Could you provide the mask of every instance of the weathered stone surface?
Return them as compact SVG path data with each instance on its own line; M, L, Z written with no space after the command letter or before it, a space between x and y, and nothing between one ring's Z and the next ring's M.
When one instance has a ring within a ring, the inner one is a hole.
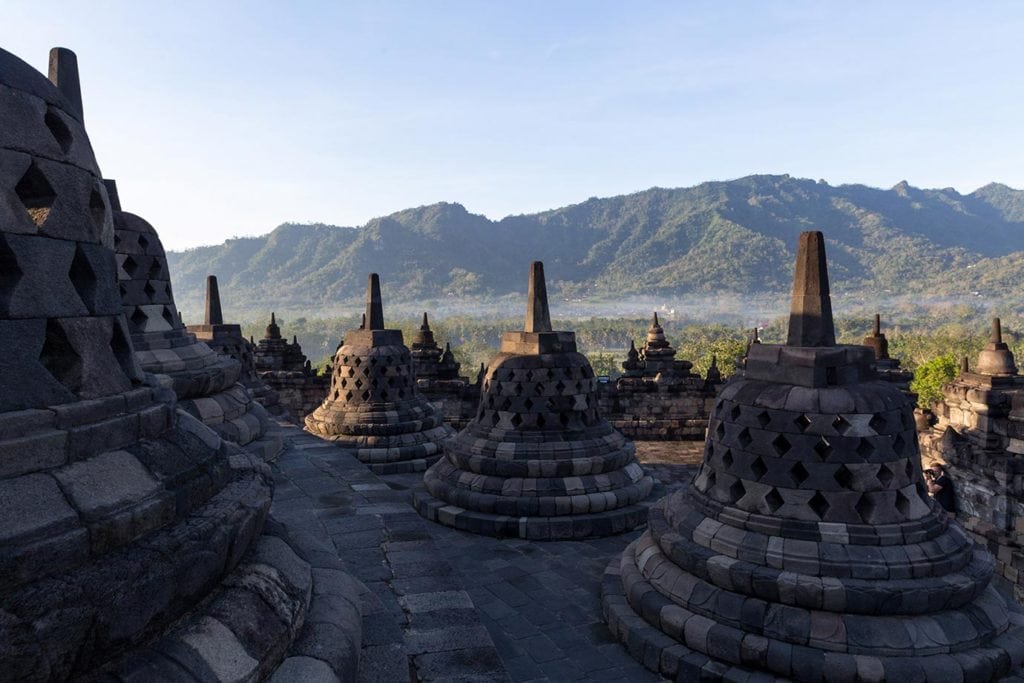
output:
M608 567L603 588L605 620L634 657L661 673L704 680L742 680L759 674L802 681L924 679L925 672L945 671L964 680L997 680L1009 674L1018 647L1002 639L1003 633L1024 634L1010 619L1011 607L991 588L992 558L929 499L923 479L911 403L895 385L875 379L866 348L833 346L829 339L832 323L821 234L807 232L800 238L789 346L752 345L745 373L724 386L710 419L704 460L690 488L662 500L651 509L647 531ZM681 647L704 658L690 667ZM956 653L938 665L935 657Z
M483 381L480 405L475 420L448 445L445 455L423 476L427 491L414 494L416 510L429 519L475 533L546 540L612 535L640 525L646 511L637 505L650 493L653 483L636 462L632 444L600 417L595 396L596 377L585 357L576 352L574 334L543 329L547 306L542 268L536 263L532 265L528 318L539 331L506 332L500 353L491 362Z
M51 65L58 88L12 55L0 50L0 341L8 349L0 358L0 669L12 680L62 680L92 677L115 656L153 638L201 602L239 562L257 537L270 502L271 483L268 470L186 415L174 413L174 397L143 371L136 359L113 268L132 270L144 284L165 283L168 288L126 287L120 294L141 299L132 302L137 327L156 314L158 329L171 328L160 313L170 300L166 267L145 258L139 240L115 262L113 210L81 121L81 106L73 54L59 49ZM225 674L241 671L221 656L226 640L210 630L211 639L195 640L196 650L181 646L173 656L132 657L140 667L126 675L127 680L189 679L189 664L195 677L208 680L215 669ZM231 374L218 369L194 384L201 388L227 380ZM175 358L183 367L202 367L200 355L184 353ZM276 662L272 653L254 657L265 670ZM161 331L158 352L171 351L170 339Z
M374 273L370 278L367 294L366 328L349 332L334 357L330 390L327 397L317 409L305 419L306 430L356 451L357 457L377 473L422 471L441 456L444 441L453 435L453 430L444 423L441 416L417 390L410 351L404 344L401 331L384 329L379 280Z

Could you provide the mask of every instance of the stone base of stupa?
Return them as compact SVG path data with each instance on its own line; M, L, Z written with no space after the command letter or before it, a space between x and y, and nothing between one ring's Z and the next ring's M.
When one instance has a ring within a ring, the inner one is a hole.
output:
M434 497L424 489L413 492L413 506L419 514L428 520L467 532L496 537L508 537L532 540L573 540L616 535L644 525L648 510L646 506L634 504L598 512L552 516L521 516L494 514L460 507Z
M956 606L944 611L913 614L853 614L831 611L851 600L879 600L868 587L858 596L849 578L824 584L800 573L757 569L745 561L719 556L708 561L665 520L666 507L678 508L684 494L675 493L652 506L648 530L608 564L602 582L602 610L609 629L645 667L675 681L826 681L840 683L899 681L1021 681L1007 672L1020 672L1024 666L1024 611L991 587L971 582L971 566L944 581L932 582L907 578L904 593L895 592L888 602L903 600L909 609L923 609L940 596ZM800 603L815 604L814 591L819 591L820 611L773 603L719 588L717 582L743 584L798 596ZM791 558L783 548L778 564L808 560L795 552ZM703 567L715 584L687 571L685 567ZM863 582L882 591L887 581Z
M332 442L345 449L351 449L356 458L365 464L373 473L383 475L422 472L439 460L444 452L443 442L454 436L455 432L444 423L426 430L394 435L350 435L318 436ZM318 433L308 428L309 423L307 417L307 430ZM364 425L368 429L377 425Z

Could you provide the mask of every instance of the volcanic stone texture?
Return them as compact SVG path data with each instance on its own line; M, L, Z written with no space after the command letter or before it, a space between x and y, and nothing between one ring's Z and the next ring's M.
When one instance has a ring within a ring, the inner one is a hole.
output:
M505 333L500 352L489 365L476 418L447 446L445 456L424 474L425 491L413 494L416 510L429 519L475 533L536 539L564 539L611 535L631 529L644 522L645 509L637 504L648 496L654 483L636 461L633 444L601 418L597 406L595 375L586 358L577 352L572 332L552 332L541 265L536 261L532 267L526 328L531 331Z
M929 498L923 480L911 403L895 385L875 379L870 348L847 346L781 346L762 344L751 347L746 374L723 387L710 421L703 463L690 489L673 494L651 508L648 531L608 566L603 585L604 613L610 628L646 666L678 680L794 680L801 681L998 680L1019 671L1024 661L1024 621L990 585L994 559ZM797 289L827 294L827 280L822 287L794 287L794 318L809 310L813 325L796 324L796 337L823 344L832 325L828 302L817 302ZM798 267L798 283L809 271L825 273L821 250L811 269ZM822 237L802 238L799 260Z
M137 359L145 371L167 377L166 383L172 388L180 401L179 406L215 430L225 439L249 448L263 457L275 454L280 449L263 441L268 421L265 409L255 401L240 380L244 379L242 362L229 353L220 355L185 329L177 314L172 292L165 251L155 230L148 222L131 213L115 210L114 219L119 285L124 315L127 320ZM245 344L238 332L238 340ZM251 359L242 354L251 365Z
M145 377L136 359L118 293L111 205L82 124L80 105L74 105L62 93L78 91L77 82L52 83L16 57L0 49L0 335L5 351L0 357L0 670L5 680L62 680L86 675L120 653L152 637L201 602L242 559L259 534L270 501L271 483L267 467L223 440L192 417L174 410L174 395ZM71 52L57 49L51 55L52 77L77 73ZM305 608L295 608L291 617L301 622Z
M306 430L356 451L356 456L376 473L383 474L424 470L439 458L443 450L443 442L453 436L453 430L443 422L442 416L417 390L410 352L404 343L401 331L384 329L378 277L374 273L370 278L366 321L377 328L355 330L346 334L345 341L335 354L329 394L320 407L305 418Z

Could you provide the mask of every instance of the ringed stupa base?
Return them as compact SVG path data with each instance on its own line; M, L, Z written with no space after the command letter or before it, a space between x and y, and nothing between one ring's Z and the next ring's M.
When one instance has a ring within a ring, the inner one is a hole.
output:
M895 384L878 379L868 346L836 345L823 238L819 231L800 235L787 345L752 344L743 373L732 378L719 393L709 425L703 461L691 485L652 506L646 532L608 565L603 582L603 614L611 632L649 669L679 681L784 681L841 683L980 682L1018 680L1024 663L1024 613L991 585L995 561L985 546L977 544L929 495L922 472L912 402Z
M456 433L444 423L442 415L417 390L411 354L400 330L384 329L382 301L378 274L369 276L364 327L347 333L343 343L335 353L329 394L317 409L305 418L305 429L311 433L351 451L376 474L392 474L422 472L439 459L444 449L444 443Z
M446 445L445 455L424 474L425 489L413 492L413 507L428 520L481 535L517 537L534 540L567 540L613 535L644 525L647 508L640 504L650 496L654 482L636 461L634 445L600 416L597 406L595 374L585 356L577 352L574 333L552 330L541 262L532 263L525 330L504 333L500 352L490 363L482 384L480 405L474 420Z

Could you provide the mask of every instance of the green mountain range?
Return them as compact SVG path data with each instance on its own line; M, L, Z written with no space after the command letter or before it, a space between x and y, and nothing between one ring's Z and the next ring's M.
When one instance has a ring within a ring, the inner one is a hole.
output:
M761 175L677 189L658 188L610 198L592 198L582 203L535 214L511 216L495 221L470 213L458 203L441 203L400 211L357 228L285 223L266 236L231 239L224 244L168 253L180 307L198 311L206 274L217 274L225 301L258 303L259 310L282 309L309 311L361 299L368 272L379 272L387 290L407 300L444 298L477 299L524 291L529 260L543 259L551 291L570 298L727 293L742 295L788 291L797 234L814 228L825 231L833 289L868 297L907 296L1016 298L1024 273L1024 191L993 183L964 196L953 189L921 190L902 182L887 190L858 185L838 185L781 175Z

